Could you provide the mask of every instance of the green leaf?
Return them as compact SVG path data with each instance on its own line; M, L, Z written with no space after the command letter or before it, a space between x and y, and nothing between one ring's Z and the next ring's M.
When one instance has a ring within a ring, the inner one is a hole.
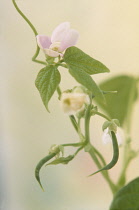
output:
M95 82L90 75L89 75L81 69L76 68L75 66L71 66L69 69L69 73L75 78L75 80L84 86L90 91L91 91L93 95L99 98L104 102L105 99L103 94L102 92Z
M109 72L109 70L105 65L98 61L94 59L76 47L72 46L67 49L64 55L64 60L69 67L74 67L75 69L79 69L86 72L87 73L91 75L94 74Z
M46 165L52 165L63 164L67 164L75 157L72 155L70 155L66 157L61 157L56 159L48 164Z
M138 210L139 208L139 177L135 179L119 190L114 197L114 198L110 207L110 210Z
M119 149L116 136L114 132L112 130L111 132L113 147L113 157L110 163L105 166L99 170L88 176L91 176L99 172L106 170L108 170L114 167L116 164L119 158Z
M117 91L117 93L115 94L106 94L105 96L106 100L106 104L102 104L101 100L100 100L97 98L95 98L96 102L102 107L102 109L106 111L110 118L117 119L120 121L120 125L123 126L124 122L128 122L130 119L132 113L134 102L136 101L137 97L138 94L136 93L138 92L137 85L137 80L133 77L125 75L123 75L119 76L113 77L105 81L100 84L100 89L106 91Z
M47 110L48 110L48 103L58 86L60 82L60 74L56 67L53 65L49 65L44 68L39 72L35 82L35 84L40 93L42 100Z
M108 128L111 123L110 121L105 121L103 124L102 129L103 131Z

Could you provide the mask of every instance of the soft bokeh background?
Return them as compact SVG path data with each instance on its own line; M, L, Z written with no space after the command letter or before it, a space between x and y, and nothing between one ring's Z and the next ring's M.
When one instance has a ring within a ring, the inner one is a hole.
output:
M34 177L34 169L38 161L47 154L49 148L53 143L57 144L76 141L78 138L66 116L61 112L56 94L50 103L51 107L51 114L47 113L43 105L38 92L34 85L34 81L38 72L43 67L31 61L31 58L35 52L36 46L34 35L28 26L15 10L10 0L1 0L0 7L0 33L1 82L1 109L2 113L0 151L0 166L1 170L0 181L0 210L88 210L107 210L112 198L109 188L100 174L87 179L87 175L93 172L96 168L88 155L81 152L76 159L66 166L61 165L57 166L50 166L41 170L41 178L46 192L42 192ZM72 27L78 30L80 34L80 38L77 46L88 54L102 62L111 69L111 74L103 74L94 76L95 81L100 81L113 75L117 75L122 73L135 75L139 75L139 1L137 0L75 0L50 0L17 0L18 5L27 16L35 25L39 33L46 34L51 34L52 30L60 23L66 21L71 22ZM104 121L95 117L92 121L92 139L94 139L96 146L103 152L108 162L111 157L111 145L104 146L101 141L101 125ZM134 140L133 145L139 148L139 142L138 122L139 114L139 103L135 106L133 117L132 135ZM76 85L76 82L69 76L65 70L61 69L62 79L62 88L66 89ZM135 159L128 172L128 180L130 180L139 174L139 159ZM118 175L121 164L120 160L117 166L110 172L115 180ZM40 58L44 58L43 53Z

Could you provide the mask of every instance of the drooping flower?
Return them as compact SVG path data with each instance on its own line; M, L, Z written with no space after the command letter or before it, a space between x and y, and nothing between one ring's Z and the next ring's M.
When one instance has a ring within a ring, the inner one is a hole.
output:
M69 115L73 115L78 113L84 110L85 104L88 104L90 101L89 96L87 94L83 93L72 92L68 93L67 94L66 92L62 94L61 99L61 105L64 113Z
M109 128L106 128L103 133L102 138L102 140L104 144L111 143L112 142L112 138L110 133ZM122 129L118 128L116 134L115 132L117 139L119 147L122 143L123 141L124 136L123 138L124 135Z
M67 48L75 45L76 44L79 37L79 33L75 30L70 28L70 23L68 22L64 22L62 23L56 27L52 33L52 35L51 37L44 35L37 35L37 43L39 47L43 50L45 54L51 57L58 57L59 55L61 56L63 55L62 52L67 49Z

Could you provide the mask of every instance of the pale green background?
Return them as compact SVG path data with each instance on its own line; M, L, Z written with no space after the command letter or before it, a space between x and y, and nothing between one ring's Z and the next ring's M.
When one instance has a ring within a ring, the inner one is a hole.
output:
M66 142L73 142L78 140L78 139L67 117L63 115L55 94L50 104L50 108L51 114L47 113L42 103L37 90L33 84L38 72L43 67L31 61L36 48L34 35L28 26L15 10L10 0L1 0L0 5L0 30L1 36L0 41L1 45L0 49L1 61L1 92L2 132L0 145L1 187L0 210L107 210L112 198L110 190L99 173L90 179L86 177L96 169L87 154L81 152L73 162L66 166L61 165L57 166L50 166L41 170L41 178L46 192L42 192L34 177L34 169L38 161L47 154L49 147L54 143L58 144ZM103 74L94 76L95 81L101 81L111 75L115 75L123 73L135 75L139 75L139 0L50 0L21 0L16 2L24 12L35 25L39 33L50 35L53 29L61 22L67 21L71 22L72 27L79 31L80 37L77 46L90 55L102 62L111 69L111 74ZM104 146L101 141L101 125L104 121L95 117L92 121L92 140L95 144L103 153L108 161L111 159L111 145ZM133 125L132 132L134 148L139 148L139 134L138 130L139 106L139 102L135 107L133 115ZM70 88L77 83L68 75L66 70L61 69L62 79L62 89ZM128 172L128 181L139 175L139 158L134 161ZM115 180L118 175L119 169L121 165L120 160L116 167L110 171ZM45 58L42 53L41 59Z

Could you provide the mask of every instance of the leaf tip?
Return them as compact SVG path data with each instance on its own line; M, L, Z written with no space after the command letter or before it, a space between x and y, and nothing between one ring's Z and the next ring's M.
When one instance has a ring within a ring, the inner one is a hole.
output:
M107 104L105 96L101 93L101 101L103 105L106 105ZM100 98L100 97L99 96L99 98Z
M109 73L110 73L110 69L109 71L108 67L106 72Z
M48 107L48 104L44 104L47 111L50 113L50 111Z

